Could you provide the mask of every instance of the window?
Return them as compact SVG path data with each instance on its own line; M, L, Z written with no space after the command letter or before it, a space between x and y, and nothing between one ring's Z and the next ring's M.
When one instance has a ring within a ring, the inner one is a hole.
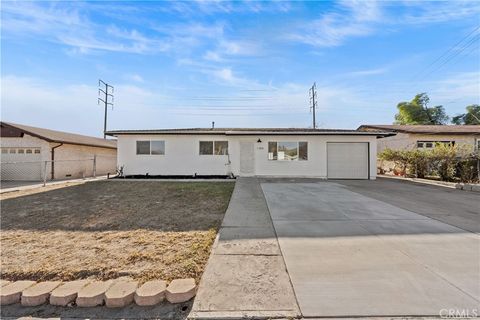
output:
M306 142L299 142L299 160L304 160L302 161L308 160L308 143Z
M32 154L32 149L26 149L26 153L28 154Z
M11 154L15 154L16 153L16 149L10 149L9 152Z
M308 142L268 142L268 160L274 160L295 161L299 160L301 161L308 160Z
M165 153L165 141L151 141L151 154L154 155L164 155Z
M214 154L217 155L227 155L228 153L228 141L214 141Z
M36 154L40 154L40 149L35 149L34 152Z
M268 142L268 159L271 160L277 160L277 142Z
M213 141L200 141L199 144L199 154L202 155L213 155Z
M136 154L139 155L149 155L150 153L150 141L137 141L136 144Z
M7 154L8 153L8 149L6 148L2 148L1 151L2 154Z
M164 155L165 153L165 141L157 140L153 140L155 141L137 141L136 144L136 154L139 155Z
M477 139L476 142L476 151L480 153L480 139Z
M202 155L228 155L228 141L200 141L199 144L199 154Z
M18 154L24 154L25 152L25 150L23 149L18 149Z
M417 148L420 149L429 149L433 148L438 144L448 144L453 146L455 145L455 141L417 141Z

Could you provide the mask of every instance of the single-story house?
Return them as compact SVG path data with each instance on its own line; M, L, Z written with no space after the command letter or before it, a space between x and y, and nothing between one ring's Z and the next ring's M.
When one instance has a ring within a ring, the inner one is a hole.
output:
M397 135L382 138L377 141L377 152L382 152L385 148L396 149L427 149L434 148L437 143L448 143L454 145L467 145L473 150L480 150L480 125L361 125L357 130L366 132L383 131L393 132Z
M395 133L393 136L386 136L377 140L377 152L379 153L386 149L409 150L417 149L426 150L434 148L438 143L442 143L454 145L461 145L465 146L472 151L480 151L480 125L362 125L356 130L367 132L385 131ZM395 171L395 163L386 161L378 161L377 166L379 170L386 173Z
M127 130L107 131L108 135L117 137L118 157L118 166L123 168L123 175L128 176L146 175L153 176L264 176L309 177L336 179L376 179L376 138L392 135L395 133L367 132L351 130L291 128L192 128L190 129Z
M1 180L9 180L13 181L22 180L36 181L46 179L59 179L80 178L85 176L112 174L116 172L116 156L117 152L116 141L41 128L7 122L0 122L1 130L0 134L1 160Z

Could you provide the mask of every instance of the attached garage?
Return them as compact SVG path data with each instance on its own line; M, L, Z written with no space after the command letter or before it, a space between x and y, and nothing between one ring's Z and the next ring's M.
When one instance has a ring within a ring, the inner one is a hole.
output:
M370 167L369 142L327 142L327 179L369 179L370 175L369 170Z

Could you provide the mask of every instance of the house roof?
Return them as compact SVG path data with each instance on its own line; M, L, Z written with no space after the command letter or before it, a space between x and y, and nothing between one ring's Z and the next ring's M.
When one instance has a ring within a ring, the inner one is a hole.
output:
M375 135L380 137L395 135L391 132L365 132L356 130L336 129L323 129L301 128L183 128L179 129L163 129L141 130L112 130L105 133L112 136L125 135L159 134L175 134L179 135L198 134L237 135Z
M0 122L2 129L5 128L15 129L20 131L23 133L51 142L79 145L108 148L113 149L117 148L115 140L110 140L94 137L76 134L53 130L42 128L34 127L25 125L2 121Z
M425 134L472 134L476 135L480 134L480 125L362 125L356 130L365 131L370 130L387 131L400 132L404 133Z

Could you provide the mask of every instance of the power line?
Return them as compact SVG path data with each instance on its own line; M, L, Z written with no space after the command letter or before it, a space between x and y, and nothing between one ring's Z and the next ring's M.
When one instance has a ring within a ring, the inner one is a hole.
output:
M422 78L426 78L426 77L442 68L446 64L454 59L464 51L475 43L476 40L477 42L480 38L480 34L474 37L460 48L459 49L459 50L452 55L451 55L441 64L435 69L434 69L422 77Z
M422 74L448 54L453 50L465 40L478 30L480 29L480 26L477 26L465 36L452 46L449 48L438 57L421 71L415 75L412 79L413 80Z
M101 101L104 105L104 128L103 133L104 139L106 138L107 124L107 108L110 104L113 110L113 103L114 97L113 95L114 91L114 87L104 82L103 80L99 79L98 86L99 86L98 90L98 94L99 96L96 104L100 104ZM104 87L105 89L102 88Z

